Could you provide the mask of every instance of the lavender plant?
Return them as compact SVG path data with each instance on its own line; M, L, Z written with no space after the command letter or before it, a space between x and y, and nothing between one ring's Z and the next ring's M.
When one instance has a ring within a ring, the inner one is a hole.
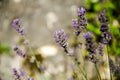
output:
M111 42L112 38L112 36L109 29L108 22L109 21L105 14L106 14L106 10L101 11L98 17L100 24L101 37L99 42L96 42L94 38L95 38L94 33L90 31L87 30L87 24L88 22L86 16L85 17L86 12L86 8L84 7L79 7L77 11L77 18L72 20L72 27L75 32L75 36L79 39L81 34L84 39L85 39L85 43L83 42L84 43L79 42L82 44L86 45L85 46L85 49L84 54L86 50L88 54L87 55L89 59L89 61L93 63L95 66L95 67L97 74L97 80L102 80L102 78L99 70L99 66L96 65L100 62L99 56L103 57L104 53L104 45L106 45L107 49L108 66L109 66L110 79L112 80L114 75L120 75L120 67L114 63L110 56L108 49L109 47L109 43ZM73 76L68 79L71 80L81 80L81 77L80 79L79 74L82 74L83 79L87 80L91 80L90 79L87 74L86 70L81 67L81 60L80 62L78 56L76 56L76 53L72 54L70 53L69 48L68 41L68 37L64 30L62 29L59 30L54 32L54 40L59 46L63 48L66 54L71 58L71 62L73 62L75 69L73 69ZM35 61L35 65L40 69L43 70L45 69L43 65L42 66L39 60L38 60L31 47L29 44L29 42L25 35L26 35L26 33L24 27L22 27L20 23L20 19L18 18L13 20L12 25L16 32L24 39L22 43L24 44L21 44L25 47L28 47L31 53L29 56L34 59L30 62L34 63ZM18 70L15 68L13 69L14 79L17 80L34 80L33 78L29 78L28 75L23 72ZM28 59L28 55L26 51L23 50L21 46L17 44L14 48L15 53L23 58L24 58ZM83 59L85 60L84 57ZM79 55L81 55L80 53ZM86 57L86 54L85 55Z
M20 37L22 37L22 45L23 47L27 47L31 53L28 54L28 52L26 52L27 50L25 52L25 49L21 49L23 48L18 44L13 48L14 52L18 55L22 57L23 59L28 60L29 58L30 63L34 63L35 66L37 66L38 70L43 71L43 67L45 69L42 63L42 66L41 63L39 62L41 62L37 57L33 51L31 47L27 38L26 37L24 26L23 28L20 23L20 19L18 17L16 20L15 18L12 22L12 25L15 30L19 35L20 33ZM26 71L23 72L22 70L22 72L17 70L16 68L13 68L13 73L15 77L14 79L17 80L35 80L33 78L29 78L27 74L26 76L24 72ZM31 60L33 57L34 59L31 61Z
M14 69L11 71L13 71L14 79L17 80L34 80L34 79L29 77L26 73L26 72L22 70L17 70L16 68L12 68Z
M72 26L75 31L75 34L78 36L84 28L85 30L87 25L87 20L85 16L86 11L85 7L80 7L82 8L78 8L78 18L71 20L73 21Z
M109 68L108 66L109 69L110 77L111 80L113 79L112 75L113 77L112 73L118 73L119 75L120 70L119 72L120 68L114 64L110 57L108 49L109 43L111 42L112 38L112 36L109 29L108 22L109 21L105 14L106 14L106 10L105 9L102 11L100 13L98 17L100 24L101 37L99 42L96 42L94 39L94 34L91 32L87 30L87 20L85 16L86 11L85 7L81 7L79 8L78 9L78 16L77 18L72 20L72 26L75 32L75 35L78 37L79 36L82 31L84 33L82 34L81 34L85 39L86 43L85 41L86 50L88 53L88 55L91 63L92 62L94 65L95 63L95 66L98 78L97 76L97 78L98 80L102 80L102 78L99 71L99 66L98 68L97 63L99 63L99 61L100 61L98 57L101 56L101 58L104 54L104 45L108 46L107 47L107 51L108 63ZM62 33L60 35L61 30L60 30L58 35L57 31L54 35L55 42L65 49L65 52L68 52L66 53L70 54L69 51L66 51L67 50L68 46L66 49L66 42L69 43L66 40L66 34L64 37L65 31L64 33L62 29ZM81 72L84 77L84 79L89 80L86 73L85 73L84 69L81 69L79 64L78 66L77 64L77 66L80 70L80 74ZM80 80L78 76L74 77L71 77L68 79L72 80L70 79L74 80L75 79ZM73 55L74 57L74 59L72 59L74 62L75 63L78 61L79 62L77 58ZM61 37L62 35L64 36L62 37ZM100 55L97 55L98 54Z

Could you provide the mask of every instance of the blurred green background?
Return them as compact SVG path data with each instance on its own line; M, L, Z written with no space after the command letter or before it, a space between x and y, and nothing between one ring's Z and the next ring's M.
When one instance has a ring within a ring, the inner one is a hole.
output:
M120 30L119 32L120 24L120 17L119 13L120 15L120 9L119 11L120 5L120 0L115 0L117 1L111 0L84 0L85 5L88 11L87 13L88 23L89 21L88 25L88 29L94 32L97 37L95 38L99 39L100 35L100 29L99 31L100 23L98 20L98 16L100 11L104 9L106 9L106 15L109 19L109 25L110 31L112 35L112 41L110 45L111 54L114 55L119 55L120 57Z

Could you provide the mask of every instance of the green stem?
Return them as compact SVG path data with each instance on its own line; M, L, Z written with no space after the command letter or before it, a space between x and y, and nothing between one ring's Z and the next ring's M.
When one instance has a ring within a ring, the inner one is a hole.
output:
M85 80L88 80L86 74L85 74L83 70L82 72L81 66L80 68L78 64L72 55L72 58L75 64L77 65L78 69L79 72L82 73L83 77L84 75Z
M95 66L99 79L102 80L100 74L96 63L95 62Z
M36 57L31 47L30 48L30 44L28 42L27 46L34 57L35 58L35 62L38 68L39 68L38 62L39 62ZM22 37L26 40L28 39L24 36Z
M108 49L108 45L107 48L107 52L108 56L107 54L108 61L108 65L110 74L110 80L112 80L112 74L111 73L109 60L110 57Z
M85 67L83 65L84 72L86 76L87 79L87 74L85 70ZM84 60L83 54L81 52L82 59Z

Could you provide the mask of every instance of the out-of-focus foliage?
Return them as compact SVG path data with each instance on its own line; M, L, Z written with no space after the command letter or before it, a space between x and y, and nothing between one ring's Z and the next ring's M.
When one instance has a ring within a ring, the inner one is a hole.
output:
M10 47L6 44L4 43L0 43L0 54L7 53L11 52L10 51Z
M120 34L119 29L118 29L120 25L119 26L120 18L120 14L119 16L120 12L120 9L119 11L120 7L120 0L114 0L116 1L112 0L86 0L84 1L85 5L86 9L87 7L88 14L87 12L88 24L88 30L92 31L96 34L94 35L97 35L96 39L99 40L100 34L100 29L99 31L100 24L98 20L98 15L99 13L102 9L106 9L106 13L108 18L109 18L109 26L112 36L112 40L110 44L110 49L111 47L110 51L111 49L111 54L120 55ZM98 14L96 14L97 12Z

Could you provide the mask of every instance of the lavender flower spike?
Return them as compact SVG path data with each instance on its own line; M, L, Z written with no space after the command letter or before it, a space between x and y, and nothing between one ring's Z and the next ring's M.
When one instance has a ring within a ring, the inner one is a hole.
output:
M86 49L89 53L89 57L91 62L96 63L98 61L96 57L95 59L96 50L97 48L95 43L94 40L92 32L88 32L84 34L84 35L86 42L85 44L86 48Z
M20 46L16 45L14 48L15 53L20 56L24 58L25 58L26 54L24 50L23 52L23 49L20 48Z
M16 27L17 26L19 25L20 21L20 19L18 17L16 20L15 18L12 22L12 26Z
M78 16L81 16L85 14L86 12L86 11L85 7L82 7L78 8L78 9L77 13L78 11Z
M80 25L78 20L77 19L73 19L72 22L72 26L75 31L75 34L78 36L80 33L81 32L79 28Z
M85 38L87 42L92 41L93 41L93 36L92 32L88 32L84 34L84 38Z
M13 68L13 72L15 80L22 80L20 75L19 74L19 73L16 68Z
M79 27L79 23L77 19L73 19L72 22L73 22L72 25L73 29L78 29Z
M58 30L60 31L55 31L54 34L54 38L55 42L61 46L62 47L64 47L68 45L67 40L67 36L63 29Z
M12 22L12 25L16 31L17 32L21 34L22 35L26 34L25 33L24 27L21 27L20 23L20 19L18 17L16 20L15 18Z
M67 43L68 39L67 36L63 29L58 30L60 31L55 31L54 34L54 40L57 44L65 49L67 48L68 42Z

